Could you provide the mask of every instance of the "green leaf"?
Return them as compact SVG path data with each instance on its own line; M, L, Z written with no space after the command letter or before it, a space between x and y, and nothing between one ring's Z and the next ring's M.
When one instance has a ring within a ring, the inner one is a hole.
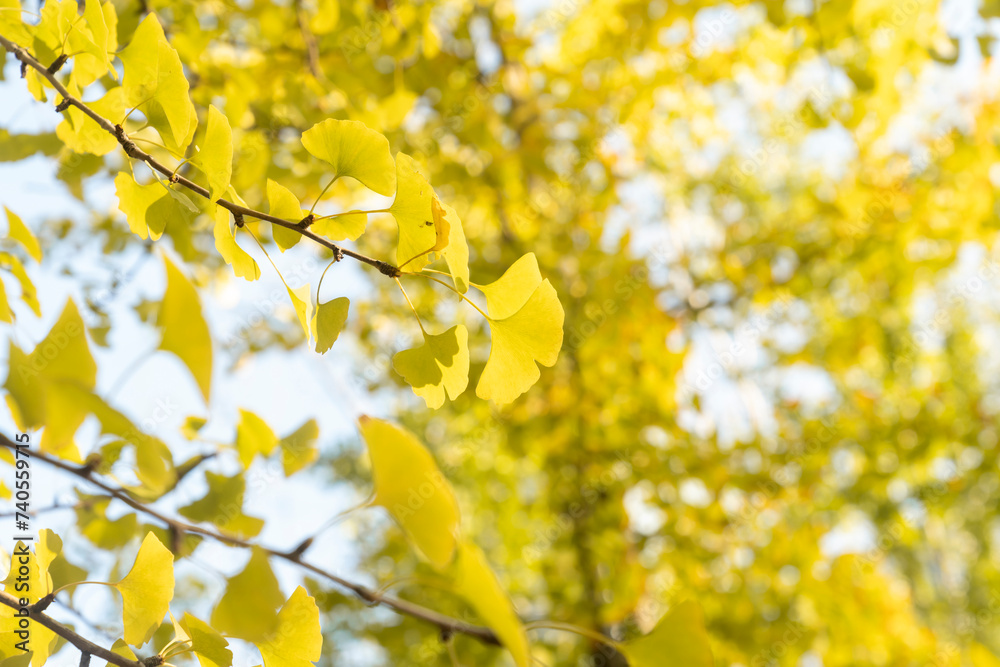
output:
M282 438L279 443L282 453L282 459L285 476L290 476L316 460L319 454L316 442L319 435L318 424L314 419L310 419L292 433Z
M320 659L322 648L322 635L319 617L319 611L314 598L309 595L303 587L299 585L282 607L278 615L277 629L264 641L257 644L264 661L264 667L312 667L314 661Z
M550 367L555 364L562 345L564 313L555 290L546 279L537 287L528 300L517 312L504 319L489 319L492 338L492 345L490 355L477 386L477 396L502 404L510 403L534 384L541 377L536 363Z
M41 249L37 239L34 235L21 219L8 208L4 206L5 211L8 223L8 232L7 237L21 244L29 254L36 262L40 262L42 257Z
M208 326L204 319L196 289L178 268L163 254L167 277L167 285L157 321L162 337L159 348L174 354L185 364L198 384L205 402L209 402L212 375L212 342Z
M347 240L357 240L364 232L367 226L367 213L360 211L352 211L340 214L334 217L324 218L313 223L311 228L314 233L334 241Z
M189 225L198 212L197 208L185 194L176 192L157 181L144 185L139 185L128 172L119 172L114 181L120 209L126 216L130 229L142 239L158 240L169 222L180 225Z
M494 319L504 319L512 315L522 308L541 283L542 279L534 253L527 253L521 257L496 281L480 288L486 297L489 316Z
M227 117L213 105L209 105L205 137L198 153L191 161L202 170L208 181L210 188L210 196L213 202L221 197L227 192L232 174L233 154L233 137L231 128Z
M398 240L396 254L396 264L402 269L415 272L421 270L429 261L427 254L436 247L437 239L432 209L433 190L427 180L421 173L415 160L403 153L398 153L396 161L396 195L390 210L397 223L398 231Z
M467 292L469 284L469 250L462 223L455 210L435 197L432 203L432 210L437 234L443 228L448 230L447 242L440 248L442 257L444 258L456 289L462 293ZM437 245L441 245L440 239Z
M301 208L299 201L291 191L273 180L267 179L267 196L269 207L269 213L273 216L281 218L290 222L299 222L309 213ZM298 243L302 238L302 233L277 225L272 225L272 236L282 252Z
M123 599L123 612L124 638L126 643L138 647L146 643L160 625L169 608L169 602L173 598L174 588L173 555L152 533L147 533L141 545L132 569L116 586Z
M250 281L258 280L260 276L259 264L237 244L230 226L230 211L220 206L216 206L214 217L214 236L216 248L226 263L232 267L235 275Z
M395 172L388 141L383 135L356 121L327 119L306 130L302 136L302 143L308 152L331 165L336 178L347 176L354 178L378 194L390 196L395 188Z
M319 304L313 321L314 335L316 342L316 351L323 354L330 349L337 340L347 321L350 301L347 297L339 297L327 302Z
M368 446L373 471L375 490L373 504L384 507L397 522L420 554L437 570L445 568L453 559L460 527L459 509L450 484L439 470L430 453L410 432L381 420L362 416L359 423L362 434Z
M212 613L211 625L222 634L254 642L263 640L274 631L278 624L277 607L282 604L283 600L278 584L269 564L267 553L258 547L254 547L249 561L243 571L229 579L224 594Z
M712 667L714 663L701 608L696 602L689 600L674 606L657 624L649 634L627 643L619 649L628 660L630 667L658 667L663 664L664 656L669 656L672 663L693 667Z
M519 667L528 667L531 662L529 645L521 622L516 613L510 600L479 547L469 542L464 541L459 545L457 559L455 564L454 583L456 592L466 600L476 611L487 626L491 628L503 644L512 654L515 664ZM678 665L687 665L679 661Z
M233 654L228 648L228 643L225 638L209 625L185 611L180 623L191 639L191 648L196 655L201 667L232 667Z
M242 474L237 474L231 477L206 471L205 476L209 489L204 497L177 510L181 515L193 521L211 523L225 533L244 539L257 536L264 525L264 520L243 514L243 507L246 481Z
M278 442L278 438L270 427L259 417L255 414L246 410L240 409L240 420L237 427L237 432L235 445L241 462L245 468L249 467L255 456L259 453L268 456L273 452Z
M424 399L429 408L436 409L443 405L446 393L450 400L454 400L467 388L470 363L468 345L468 329L460 323L441 334L430 334L423 332L424 344L420 347L402 351L393 356L393 365L395 369L413 389L414 393Z

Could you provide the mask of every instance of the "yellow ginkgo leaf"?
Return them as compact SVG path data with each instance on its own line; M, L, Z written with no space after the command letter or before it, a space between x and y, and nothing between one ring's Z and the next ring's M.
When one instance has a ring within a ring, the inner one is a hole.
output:
M159 348L173 353L185 364L195 379L207 404L209 400L212 375L212 343L208 326L204 319L197 292L185 275L164 255L167 278L167 285L156 324L163 334Z
M67 116L56 129L56 134L72 151L79 153L90 153L96 155L106 155L118 147L117 139L90 119L76 106L71 106L63 113ZM126 111L122 87L115 87L108 91L102 98L86 104L95 112L107 118L122 118Z
M694 667L712 667L714 663L701 608L696 602L689 600L676 605L660 620L649 634L622 645L619 650L625 655L631 667L659 667L667 656L672 664Z
M173 597L174 589L173 555L152 533L147 533L141 545L132 568L126 576L115 585L123 599L123 611L124 641L130 645L138 647L146 643L160 625L169 608L169 603Z
M1 279L0 282L0 322L8 323L9 324L13 322L13 315L10 309L8 298L6 293L6 289Z
M191 161L203 171L209 183L211 200L215 201L225 194L229 186L232 174L233 152L233 138L230 124L226 116L213 105L209 105L205 136L197 154Z
M378 194L391 196L395 188L395 170L387 139L381 134L369 128L359 121L327 119L306 130L302 136L302 143L308 152L331 165L336 178L347 176L354 178Z
M97 367L89 349L83 321L77 308L72 300L68 300L59 318L47 335L30 354L26 355L11 342L8 358L8 376L4 386L16 404L22 430L47 424L46 397L48 385L57 381L67 381L88 391L95 386Z
M480 398L492 400L499 404L510 403L534 384L541 377L536 363L549 367L555 364L562 345L564 313L555 290L548 280L544 280L535 290L528 300L518 311L504 319L489 319L492 338L491 353L478 383L476 393Z
M421 270L429 261L428 255L435 247L437 242L432 207L434 192L430 185L419 169L417 162L406 154L398 153L396 159L396 196L389 210L397 222L398 232L398 240L396 254L396 263L401 269L414 272Z
M159 43L166 40L163 31L155 13L149 13L136 29L130 43L118 55L124 66L123 88L125 95L125 103L130 107L137 106L152 98L157 91L159 56Z
M454 571L453 583L456 592L472 606L487 626L493 630L505 648L509 650L517 667L528 667L531 661L529 644L521 622L516 613L510 600L479 547L469 542L463 541L459 546Z
M973 667L1000 667L1000 659L994 655L984 646L978 643L973 643L969 648L969 657Z
M456 289L462 293L467 292L469 284L469 250L461 221L454 209L436 198L432 201L432 211L434 215L435 229L439 236L443 231L447 229L447 239L443 244L439 237L436 247L445 260Z
M205 476L209 489L204 497L177 510L181 515L194 521L212 523L223 532L244 539L256 536L264 526L264 520L242 513L246 482L244 476L238 474L230 477L206 471Z
M21 15L22 8L19 0L0 0L0 34L2 34L11 41L21 46L30 47L32 44L33 37L22 20Z
M9 253L0 253L0 264L6 264L6 268L19 281L21 288L21 299L37 316L41 316L40 304L37 297L37 291L33 283L20 260L15 256Z
M255 546L246 567L239 573L228 580L225 592L213 612L211 618L211 625L223 634L249 641L262 641L274 631L278 624L277 609L283 600L278 584L269 564L267 553Z
M314 598L309 595L303 587L299 585L278 613L277 628L266 640L257 644L263 659L264 667L311 667L314 661L320 659L322 647L322 635L319 617L319 611Z
M29 254L36 262L41 261L42 254L40 246L37 239L34 235L18 216L5 206L4 209L8 223L8 238L18 242L26 249Z
M395 369L413 389L414 393L424 399L429 408L437 409L444 403L446 392L449 399L454 400L467 388L470 363L468 345L468 329L460 323L441 334L429 334L424 331L424 345L397 353L393 358L393 365Z
M362 211L351 211L318 220L311 226L312 232L334 241L347 240L357 240L364 232L367 226L367 213Z
M313 326L313 336L316 342L316 351L323 354L331 348L339 336L347 320L350 303L348 297L339 297L327 302L319 304L312 322Z
M230 223L230 211L220 206L216 206L214 217L214 236L216 248L226 263L232 267L235 275L251 282L260 278L260 268L256 261L237 244Z
M123 639L117 639L112 645L110 651L115 654L119 655L127 659L138 662L138 660L136 656Z
M14 610L6 605L0 605L0 656L6 656L22 654L26 651L34 651L31 660L32 667L41 667L54 650L58 636L46 627L33 623L28 630L20 626ZM30 554L29 545L22 541L14 543L14 548L7 577L3 582L5 592L16 599L27 595L30 602L35 602L49 591L41 583L49 579L39 567L39 558L29 556L26 564L19 561L24 554ZM40 551L36 544L35 555ZM27 572L21 570L22 566L27 568ZM7 554L2 552L6 560Z
M298 321L303 330L307 341L309 340L312 328L313 312L314 309L312 303L311 290L310 285L306 284L296 288L291 288L286 285L286 289L291 300Z
M410 432L381 420L362 416L358 423L369 450L375 485L373 504L383 506L398 523L419 552L434 568L441 570L453 560L460 527L459 509L450 484L439 470L430 453Z
M542 277L534 253L527 253L521 257L496 281L480 288L486 297L489 316L493 319L502 320L516 313L530 298L542 281Z
M273 430L259 417L255 414L246 410L240 409L240 420L237 427L237 432L235 445L244 468L248 467L258 453L268 456L273 452L278 443L278 439Z
M186 611L180 622L181 627L185 630L190 640L190 646L202 667L232 667L233 654L228 648L228 643L225 638L209 625Z
M309 27L312 32L318 35L323 35L333 31L339 20L340 8L340 4L338 0L319 0L316 4L317 10L315 14L310 18Z
M128 172L119 172L114 181L119 202L119 208L126 216L130 229L143 239L158 240L169 222L179 225L188 225L200 211L186 195L168 188L156 181L140 186Z
M113 4L107 1L103 6L99 0L86 0L83 18L91 39L83 39L74 50L79 54L74 58L74 66L70 76L74 84L82 88L88 85L107 72L117 80L117 74L112 64L114 52L117 48L117 16ZM84 32L74 29L70 34L71 39ZM111 116L117 119L121 116Z
M300 222L309 212L301 209L299 201L291 191L271 179L267 179L267 197L269 205L269 213L273 216L281 218L290 222ZM301 240L302 236L299 232L277 225L272 225L272 234L275 242L281 251L291 248Z
M310 419L292 433L282 438L279 443L282 453L282 460L285 476L290 476L316 460L319 454L316 442L319 435L318 424L314 419Z

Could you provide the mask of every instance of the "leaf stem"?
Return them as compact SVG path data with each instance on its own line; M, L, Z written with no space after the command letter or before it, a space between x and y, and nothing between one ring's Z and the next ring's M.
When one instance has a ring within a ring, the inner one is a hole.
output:
M553 621L543 621L528 622L523 626L526 631L541 629L548 629L564 631L576 634L610 646L620 651L622 644L598 632L570 624Z
M401 291L406 301L414 315L422 332L425 336L427 335L420 318L418 313L402 285L398 277L394 279L396 283Z
M432 276L421 273L410 272L401 274L403 275L421 276L438 283L446 287L468 303L485 318L490 321L492 321L490 317L476 304L471 300L452 286L447 283Z
M53 596L71 587L83 584L93 584L106 586L117 589L117 585L107 582L95 581L91 581L81 581L68 583L56 589L49 594Z
M318 197L317 197L309 211L310 216L314 212L315 208L324 195L329 189L339 178L339 173L324 187Z

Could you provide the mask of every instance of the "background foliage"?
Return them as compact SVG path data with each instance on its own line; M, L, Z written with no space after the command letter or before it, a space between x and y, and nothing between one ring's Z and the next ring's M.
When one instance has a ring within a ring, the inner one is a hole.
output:
M87 395L59 395L58 426L38 417L51 457L91 464L81 472L114 482L140 505L287 553L315 534L296 556L463 621L494 626L474 601L457 595L383 511L364 509L323 525L372 491L372 462L352 423L364 411L404 424L430 451L460 509L462 538L480 547L522 620L569 624L625 642L650 632L665 613L678 633L702 608L715 663L730 665L996 665L1000 647L997 390L997 97L995 4L906 0L699 3L629 2L140 2L115 1L109 51L131 43L141 20L155 16L190 88L130 118L124 129L190 158L222 121L232 130L231 191L254 209L275 211L269 181L288 189L303 217L334 173L303 147L302 132L328 119L360 121L387 138L397 169L408 154L464 228L472 283L488 284L530 252L566 311L559 358L524 395L498 406L474 392L490 348L489 323L439 283L405 281L420 326L392 278L344 259L325 274L325 297L351 296L347 321L329 356L317 357L293 308L293 288L316 283L333 253L307 241L280 253L281 231L247 219L288 283L276 282L269 261L239 228L236 237L264 275L256 284L237 279L216 247L217 219L209 205L162 200L168 222L155 242L109 183L132 161L73 106L53 131L31 134L0 128L0 160L46 159L87 214L26 218L40 245L8 215L2 278L11 310L7 337L27 354L59 320L82 322L98 365L69 372ZM388 610L267 552L213 545L70 476L56 476L35 461L36 484L69 489L72 512L38 516L34 525L57 527L66 546L51 579L120 581L150 529L176 557L172 614L138 655L154 653L201 622L231 637L238 664L297 664L249 618L315 607L321 637L294 638L302 661L328 665L512 664L514 653ZM45 4L52 30L19 41L17 11L0 13L0 35L28 48L46 67L69 45L75 59L57 75L117 122L135 102L102 97L130 77L126 50L114 78L70 28L79 8L71 1ZM424 338L460 326L468 330L470 389L415 397L392 359ZM184 332L162 347L176 355L135 374L159 373L193 399L160 413L127 391L134 330ZM117 598L80 587L61 595L48 612L105 647L130 633ZM572 631L531 630L532 657L542 664L624 665L624 656ZM325 377L327 397L278 379L256 398L238 379L253 364L308 366ZM393 189L339 178L316 212L388 209ZM352 249L398 265L394 218L378 212ZM4 83L48 99L24 113L52 114L61 97L7 53ZM222 595L239 584L262 606L241 619ZM210 188L221 166L185 164L177 172ZM144 466L138 451L165 451L177 474ZM5 385L21 415L37 391ZM697 664L674 645L657 664ZM172 270L195 289L170 292ZM173 168L171 151L138 142ZM50 661L68 665L78 654L67 646ZM61 274L73 287L43 289Z

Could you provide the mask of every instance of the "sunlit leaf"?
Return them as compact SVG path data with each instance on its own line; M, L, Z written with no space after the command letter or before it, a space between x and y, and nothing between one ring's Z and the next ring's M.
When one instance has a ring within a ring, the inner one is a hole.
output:
M392 195L395 187L395 170L387 138L357 121L327 119L306 130L302 136L302 143L308 152L331 165L336 177L348 176L357 180L375 192L387 196Z
M268 456L273 452L278 443L278 438L270 427L260 417L249 411L240 409L240 420L238 425L235 445L244 468L249 466L257 454Z
M279 443L282 453L282 459L285 476L290 476L316 460L319 454L316 442L319 435L318 424L314 419L310 419L299 427L296 431L282 438Z
M15 214L8 208L4 206L5 211L8 223L8 230L7 237L21 244L29 254L36 262L41 261L42 254L40 246L37 239L31 231L23 222L20 217Z
M128 172L119 172L114 181L120 209L126 216L130 229L141 238L159 239L169 223L180 225L189 225L199 211L186 195L169 189L157 180L145 185L139 185Z
M235 275L251 282L260 278L260 269L256 261L237 244L230 223L230 212L221 206L217 206L214 215L214 231L215 247L227 264L232 267Z
M333 346L342 331L347 320L350 303L348 297L340 297L318 305L313 321L314 329L314 337L316 341L316 352L325 353Z
M396 252L396 264L404 270L414 272L423 268L429 261L428 255L434 248L437 242L432 207L434 192L427 180L422 174L415 160L403 153L398 153L396 160L396 195L390 210L397 223L398 233L398 240Z
M468 290L469 282L469 251L462 223L455 210L435 197L432 204L436 233L438 237L436 247L445 260L456 289L463 294ZM441 236L446 231L447 239L442 240Z
M267 553L258 548L254 548L246 567L239 573L228 580L225 592L213 611L210 624L222 634L250 641L261 641L270 635L278 625L277 607L284 602L278 584L269 564Z
M393 358L393 365L395 369L413 389L414 393L424 399L429 408L435 409L443 405L446 393L450 400L454 400L466 389L469 379L469 368L468 331L464 325L459 324L440 334L429 334L424 331L424 345L397 353Z
M177 510L181 515L194 521L211 523L225 533L244 539L256 536L264 526L263 519L248 516L243 512L243 508L246 479L241 475L227 476L206 471L205 478L209 488L205 496L194 502Z
M164 260L167 276L167 285L156 324L162 333L160 349L174 353L187 367L196 381L206 402L209 402L212 374L212 343L210 333L204 318L196 289L182 272L164 254Z
M231 128L227 117L213 105L209 105L205 136L197 154L192 160L204 173L209 182L210 196L213 201L222 197L227 192L232 174L233 152L233 137Z
M669 656L672 662L693 667L712 667L714 663L701 608L696 602L689 600L676 605L661 619L649 634L624 644L620 650L628 660L630 667L658 667L663 664L664 657Z
M334 241L347 240L357 240L366 230L368 217L366 212L354 211L318 220L312 224L311 229L314 233Z
M278 613L277 627L266 640L257 644L264 661L264 667L309 667L320 658L323 643L318 610L315 599L310 596L303 587L299 585Z
M209 625L186 611L179 624L184 628L191 640L190 645L202 667L231 667L233 659L233 654L228 648L228 643L225 638Z
M480 288L486 296L488 313L491 318L498 320L504 319L514 314L524 306L542 282L542 278L534 253L527 253L521 257L496 281Z
M141 646L149 640L161 623L169 608L169 603L174 593L173 554L151 533L147 533L141 545L132 568L126 576L115 585L122 596L124 615L123 620L125 641L132 646Z
M399 524L418 551L437 569L445 568L453 559L460 527L459 509L450 484L439 470L430 453L410 432L381 420L363 416L359 421L361 432L368 446L373 472L375 487L373 504L383 506Z
M70 106L65 113L66 117L56 129L56 134L68 148L78 153L88 153L96 155L105 155L117 149L119 145L115 137L90 119L78 107ZM114 87L99 99L86 104L96 112L105 118L123 118L126 112L122 87Z
M298 200L292 192L275 181L267 179L267 196L270 215L284 219L290 222L300 222L309 212L302 209ZM279 247L283 251L296 245L303 237L299 232L277 225L272 225L272 234L275 242Z
M546 279L535 290L528 300L518 311L504 319L489 319L492 341L490 355L477 386L477 396L502 404L510 403L534 384L541 375L536 364L552 367L555 363L562 345L564 313L555 290Z

